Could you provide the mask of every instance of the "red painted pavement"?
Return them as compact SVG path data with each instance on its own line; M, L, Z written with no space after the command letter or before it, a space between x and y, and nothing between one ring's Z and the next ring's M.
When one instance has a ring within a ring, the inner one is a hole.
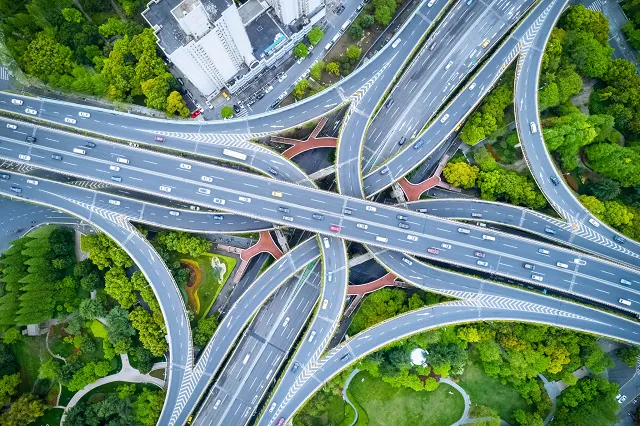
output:
M306 140L303 140L273 136L270 141L293 145L282 153L282 155L289 159L301 153L312 149L326 147L336 147L337 143L337 138L329 137L324 137L318 138L317 136L327 122L327 118L323 118L319 122L310 135Z

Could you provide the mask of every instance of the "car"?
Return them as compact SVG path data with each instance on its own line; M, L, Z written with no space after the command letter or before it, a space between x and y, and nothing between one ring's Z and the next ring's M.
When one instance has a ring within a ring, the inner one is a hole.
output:
M389 171L388 167L385 166L385 167L381 169L380 174L382 175L386 175Z
M542 282L544 278L543 277L543 276L535 274L532 274L531 277L532 279L537 281Z
M626 401L627 397L626 395L622 395L619 401L620 403L624 403L622 402Z
M34 179L28 179L26 180L28 184L36 185L36 187L39 183L39 181Z
M208 100L205 101L206 106L210 109L213 109L214 107L212 103Z
M288 324L290 320L290 317L286 317L282 324L283 327L286 327Z
M482 238L483 240L494 241L496 240L494 236L490 235L482 235Z
M556 234L556 231L553 229L547 226L546 228L545 226L545 232L554 235L552 234Z
M418 140L418 141L414 143L413 148L417 150L418 149L419 149L424 145L424 141L421 139Z
M23 100L17 99L12 99L11 102L12 104L17 105L23 105Z
M164 142L165 140L165 138L160 136L155 136L154 139L154 141L159 142Z
M410 266L414 265L413 264L413 262L409 259L405 257L403 257L402 260L404 263Z
M468 89L471 90L472 90L476 87L476 83L475 82L471 84Z
M285 80L287 76L287 74L285 73L280 73L277 78L279 82L281 82Z
M18 193L22 193L22 189L19 187L15 186L11 186L10 189L11 191L20 194Z
M486 48L490 43L490 40L489 39L485 39L482 43L481 46L482 48Z
M620 279L620 283L627 286L631 286L631 282L628 280L624 279Z
M323 220L324 218L325 217L321 214L315 213L312 215L313 219L319 220Z
M481 218L483 217L482 213L472 212L471 215L471 217L477 218Z
M170 210L169 213L170 215L175 216L179 216L180 213L178 211Z
M289 222L293 222L294 220L295 219L291 216L288 216L286 215L282 217L282 219Z
M324 247L328 249L329 247L330 249L330 242L328 238L329 237L323 237L323 243Z
M20 154L19 154L18 158L25 161L30 161L31 159L30 155Z
M296 373L299 369L300 365L297 361L293 363L291 370L292 373Z
M118 176L111 176L111 180L115 182L122 182L122 177Z
M113 205L116 205L117 206L121 204L121 202L119 200L109 199L108 202Z
M289 213L289 208L285 207L278 207L278 211L282 212L283 213Z
M368 229L368 225L363 223L358 223L357 222L356 227L360 229L366 229L364 230Z
M36 142L36 138L32 136L26 136L25 141L32 143L35 143Z
M389 108L394 104L394 100L391 98L390 98L385 102L384 106L387 108Z
M275 169L271 167L269 167L268 170L269 173L275 176L278 176L278 171Z
M475 263L480 266L487 267L489 266L488 262L479 260Z
M398 37L392 44L392 48L396 48L399 44L401 41L400 37L399 39Z
M470 234L470 230L465 228L459 228L456 230L460 233L466 234Z
M587 262L585 260L577 258L575 258L574 261L574 263L582 266L586 265Z
M211 191L210 189L206 188L198 188L198 193L205 195L210 195Z
M441 247L445 249L450 249L453 247L450 244L446 243L441 243Z
M271 195L275 197L281 198L283 197L283 193L279 191L272 191L272 194Z
M275 409L277 405L274 401L269 408L269 413L272 413Z
M449 116L448 114L445 114L440 120L441 123L445 123L448 120Z
M434 50L437 45L437 42L434 42L429 45L429 49L430 51Z
M542 248L540 248L537 250L539 254L549 255L550 251Z
M96 143L89 141L85 141L85 142L84 146L88 148L95 148L97 146Z
M410 229L410 226L408 224L401 222L399 224L398 222L398 227L402 229Z
M200 211L200 207L198 206L190 205L189 208L190 210L195 211Z
M126 158L120 157L117 157L116 160L116 162L125 164L129 164L130 162L131 161Z
M399 220L403 221L407 221L407 216L401 214L397 214L396 218Z
M201 111L197 109L190 113L191 118L195 118L199 116L201 113Z
M264 92L258 95L258 99L261 99L264 95L269 93L273 90L273 86L271 85L264 89Z
M324 299L322 306L322 308L323 310L327 308L329 301L328 299Z
M120 171L120 167L115 165L110 165L109 169L113 171Z
M213 409L216 410L218 409L221 403L221 399L217 399L214 405Z
M189 170L191 170L192 166L189 164L184 163L180 163L179 167L182 169Z
M5 180L9 180L10 179L10 175L6 173L0 173L0 178Z
M224 90L222 90L221 93L223 96L227 101L230 100L230 95Z
M487 226L486 223L482 222L476 222L475 224L480 227L485 227Z
M37 115L38 112L35 110L31 108L27 108L26 107L25 112L32 115Z
M340 5L336 10L336 14L340 15L345 9L345 6L344 5Z
M409 234L408 236L407 234L407 240L414 241L418 241L418 237L414 235Z
M222 215L213 215L213 219L219 221L224 220L224 216Z
M200 113L202 113L204 112L204 109L200 104L196 103L196 107L198 111L199 109Z
M15 130L17 129L17 125L9 123L6 126L7 128Z
M530 122L530 129L531 133L537 133L537 127L535 122Z
M360 3L357 7L357 11L363 10L361 9L364 7L365 3L364 2Z
M406 137L404 136L403 135L399 141L398 140L398 145L401 146L406 142Z
M377 210L377 208L376 207L367 205L366 207L365 205L365 210L371 212L376 212Z
M341 231L341 227L336 225L331 225L330 228L331 231L334 232L339 232Z
M90 118L91 114L86 112L81 111L77 114L81 117L86 118Z
M466 4L469 6L471 6L473 2L473 0L467 0Z
M485 256L486 256L484 252L478 251L474 251L474 256L480 258L485 258Z
M316 332L314 329L312 332L311 330L310 336L308 340L308 342L312 342L316 334Z
M589 218L588 221L591 224L595 227L599 227L600 225L600 223L593 218Z
M209 176L203 176L205 175L201 176L201 180L205 182L209 182L209 183L213 182L213 178Z
M158 188L162 191L167 192L171 192L172 188L168 186L162 185Z
M221 205L224 205L226 201L223 199L217 198L213 198L213 203Z
M53 154L52 153L51 158L58 161L62 161L63 157L61 155Z
M346 362L350 360L351 359L351 355L352 354L348 353L344 355L339 359L343 362Z
M176 80L178 81L180 85L184 86L184 81L180 78L178 77Z
M427 252L431 254L437 255L439 254L439 250L436 248L431 247L427 249Z
M559 179L555 176L550 176L549 179L552 183L554 186L558 186L560 183Z
M72 124L76 124L77 122L77 120L73 118L67 117L65 117L64 120L66 123Z
M342 213L345 215L352 215L353 213L353 211L351 209L347 208L343 208Z
M613 238L613 240L620 244L624 244L625 240L617 235L614 235Z
M250 203L251 202L251 198L243 196L240 196L238 197L239 201Z
M234 112L237 114L239 114L241 112L241 108L238 106L240 105L234 104L233 107Z
M534 270L535 270L535 265L528 263L524 262L526 263L523 263L522 265L525 269Z

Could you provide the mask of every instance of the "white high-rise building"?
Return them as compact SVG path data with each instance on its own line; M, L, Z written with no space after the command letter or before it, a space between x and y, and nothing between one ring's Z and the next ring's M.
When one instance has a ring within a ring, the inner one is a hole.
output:
M290 24L296 20L301 18L304 16L310 16L315 11L324 5L324 0L267 0L267 2L274 10L279 19L285 24Z
M203 95L208 96L217 92L245 66L249 66L255 59L252 47L235 5L232 0L151 0L142 15L153 28L158 38L158 44L168 57Z

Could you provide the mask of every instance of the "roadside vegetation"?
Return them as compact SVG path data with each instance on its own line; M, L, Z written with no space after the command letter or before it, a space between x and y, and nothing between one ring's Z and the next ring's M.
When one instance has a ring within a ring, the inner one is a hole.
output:
M146 2L139 0L104 1L100 0L17 0L0 2L0 26L7 51L26 75L40 80L57 90L106 98L110 100L138 104L163 111L168 115L188 116L189 112L179 90L179 85L157 53L156 37L151 29L140 24L144 21L139 14Z

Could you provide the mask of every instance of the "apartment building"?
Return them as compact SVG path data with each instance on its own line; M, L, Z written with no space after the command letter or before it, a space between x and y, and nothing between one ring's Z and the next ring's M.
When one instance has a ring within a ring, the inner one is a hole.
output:
M316 11L324 6L324 0L266 0L269 5L271 6L282 23L288 25L301 18L311 16Z

